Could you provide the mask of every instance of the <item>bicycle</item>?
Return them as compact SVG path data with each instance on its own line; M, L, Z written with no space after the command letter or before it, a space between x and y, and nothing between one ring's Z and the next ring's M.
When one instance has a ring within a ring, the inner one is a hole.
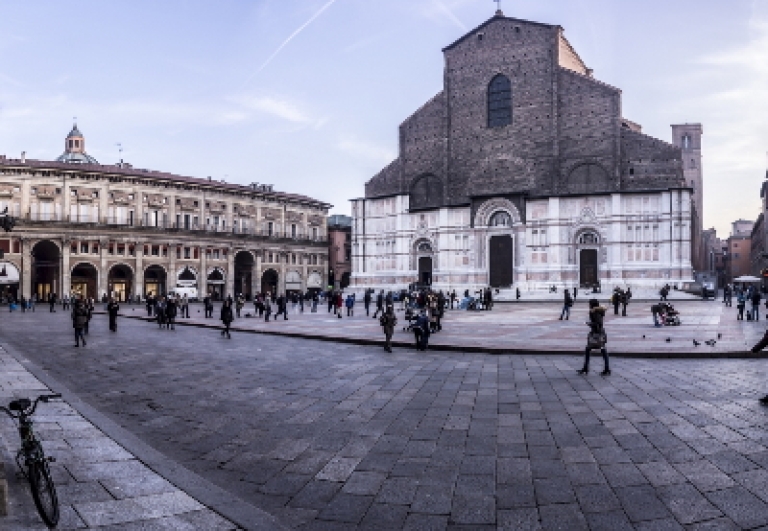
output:
M59 505L54 483L51 477L48 464L56 459L52 457L46 457L41 444L32 430L33 422L31 418L34 414L39 402L47 403L52 399L61 398L60 394L40 395L33 403L30 399L25 398L12 401L7 408L0 406L0 411L4 411L9 417L18 422L18 430L21 440L21 447L16 456L16 462L21 472L29 483L36 508L42 519L50 529L57 526L59 519Z

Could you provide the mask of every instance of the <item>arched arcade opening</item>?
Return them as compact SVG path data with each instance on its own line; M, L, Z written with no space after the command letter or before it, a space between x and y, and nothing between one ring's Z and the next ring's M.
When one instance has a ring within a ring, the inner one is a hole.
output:
M59 247L53 242L49 240L43 240L34 245L31 252L32 256L31 280L32 282L32 293L36 294L39 300L47 300L49 294L54 293L61 296L59 281L60 283L60 267L61 253Z

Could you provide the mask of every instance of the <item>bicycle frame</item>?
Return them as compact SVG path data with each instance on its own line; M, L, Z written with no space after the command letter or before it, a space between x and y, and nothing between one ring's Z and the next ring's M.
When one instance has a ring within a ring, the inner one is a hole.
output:
M40 401L47 402L52 399L62 397L58 395L41 395L32 403L27 399L18 400L11 403L11 409L15 406L19 413L15 414L10 409L0 406L0 411L4 412L15 421L18 423L17 429L21 440L21 447L17 453L16 458L16 462L23 475L28 479L25 466L34 461L47 461L40 443L34 433L32 416L33 416Z

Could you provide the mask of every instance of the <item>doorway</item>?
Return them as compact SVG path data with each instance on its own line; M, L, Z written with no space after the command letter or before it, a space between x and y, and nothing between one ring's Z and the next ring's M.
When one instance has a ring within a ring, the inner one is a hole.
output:
M80 263L73 268L71 274L71 293L74 297L76 295L82 298L92 298L97 299L98 295L97 291L98 283L98 271L94 265L87 263Z
M582 249L580 252L580 284L582 288L592 288L598 285L598 272L597 249Z
M431 286L432 282L433 266L432 257L419 257L418 262L419 284L426 286Z
M498 288L507 288L512 286L513 282L513 251L512 238L509 234L508 235L492 236L489 243L489 282L491 287Z

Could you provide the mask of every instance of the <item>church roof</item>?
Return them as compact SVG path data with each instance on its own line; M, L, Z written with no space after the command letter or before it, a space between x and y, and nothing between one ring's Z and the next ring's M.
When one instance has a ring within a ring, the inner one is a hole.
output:
M82 138L84 136L83 135L79 130L77 126L77 124L74 124L72 129L69 133L66 138L74 138L74 137L78 138Z
M442 49L443 52L454 48L471 36L472 36L478 31L484 28L492 23L500 20L504 20L516 22L524 24L533 25L542 27L555 28L561 27L562 26L542 23L510 17L505 17L500 11L495 15L486 21L467 33L451 44Z

